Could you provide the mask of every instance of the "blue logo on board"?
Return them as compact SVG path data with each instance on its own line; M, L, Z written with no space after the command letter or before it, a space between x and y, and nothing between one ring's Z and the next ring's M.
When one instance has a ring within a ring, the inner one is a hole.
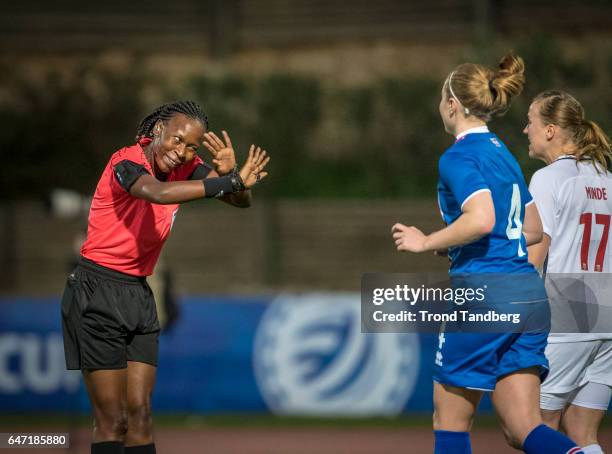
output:
M420 349L418 335L399 333L367 334L361 332L360 299L359 294L311 294L306 296L280 296L271 305L261 320L255 340L254 363L257 382L265 401L274 412L283 414L342 415L396 414L401 412L413 392L418 375Z

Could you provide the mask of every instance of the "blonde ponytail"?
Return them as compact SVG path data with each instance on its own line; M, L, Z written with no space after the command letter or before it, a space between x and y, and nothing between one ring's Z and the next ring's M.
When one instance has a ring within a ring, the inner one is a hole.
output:
M511 98L521 93L525 82L524 71L524 61L518 56L510 52L502 58L497 71L478 64L467 63L460 65L451 72L445 83L445 89L448 97L453 97L463 105L466 115L472 115L486 122L494 116L502 116L510 106Z
M499 69L489 83L495 95L493 105L495 115L500 115L506 112L510 106L510 99L517 96L522 92L525 82L524 72L525 68L524 62L522 58L512 53L510 53L503 57L499 64Z
M612 161L612 156L611 143L609 138L599 126L595 122L584 119L576 135L576 144L578 149L575 154L577 160L582 160L591 159L600 164L604 169L608 169Z

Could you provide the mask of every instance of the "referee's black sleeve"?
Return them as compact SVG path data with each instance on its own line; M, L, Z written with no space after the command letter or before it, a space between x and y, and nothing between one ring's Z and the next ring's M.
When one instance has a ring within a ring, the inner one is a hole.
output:
M202 163L196 167L188 179L188 180L205 179L212 169L212 167L205 163Z
M148 173L144 166L141 165L129 160L123 160L114 166L114 175L120 185L129 193L132 186L139 177Z

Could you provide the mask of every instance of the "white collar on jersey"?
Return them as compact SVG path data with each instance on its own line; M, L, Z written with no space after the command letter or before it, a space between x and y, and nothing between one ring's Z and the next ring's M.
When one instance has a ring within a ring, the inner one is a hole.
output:
M456 136L456 140L458 140L469 134L476 133L488 133L489 131L488 127L485 125L486 126L482 126L471 128L460 133Z
M561 155L554 160L553 162L560 161L558 160L571 159L576 160L576 159L575 155L568 154L566 155Z

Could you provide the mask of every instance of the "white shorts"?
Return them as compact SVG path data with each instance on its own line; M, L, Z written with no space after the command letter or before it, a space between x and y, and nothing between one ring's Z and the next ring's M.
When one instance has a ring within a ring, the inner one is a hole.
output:
M568 403L572 405L595 410L607 411L612 395L612 389L610 386L593 382L588 383L573 391L561 394L541 394L540 401L540 406L542 410L560 411L564 409Z
M593 341L558 343L548 344L545 352L550 364L550 372L547 378L541 386L541 408L548 410L561 410L566 404L571 403L589 408L607 409L610 396L600 389L589 388L585 386L589 383L597 383L608 387L612 386L612 340L597 340ZM602 402L591 402L592 398Z

